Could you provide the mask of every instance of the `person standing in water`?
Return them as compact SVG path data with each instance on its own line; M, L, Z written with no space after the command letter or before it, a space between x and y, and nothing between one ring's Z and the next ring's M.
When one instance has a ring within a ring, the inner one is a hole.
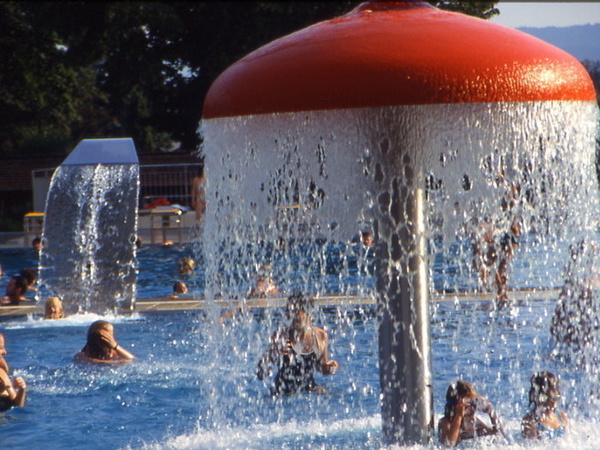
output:
M9 374L9 367L4 357L7 353L5 346L5 342L4 335L0 333L0 411L6 411L14 407L24 407L26 400L26 393L27 385L22 377L16 377L11 381Z
M112 324L103 320L97 320L91 324L88 330L86 344L79 353L75 355L74 359L79 362L94 363L103 363L108 364L115 363L119 363L131 361L134 357L131 353L119 345L115 339L114 334L114 328Z
M277 364L278 370L271 393L275 395L281 394L292 395L302 391L317 393L325 393L325 387L317 385L313 375L315 370L325 375L334 375L340 366L337 362L328 358L328 335L324 330L312 325L312 318L310 312L313 306L313 301L300 294L289 296L286 308L287 320L291 319L291 325L279 328L272 336L269 346L258 363L257 372L258 379L262 380L271 373L271 367L273 363Z
M479 396L475 389L470 383L463 381L458 381L449 385L446 395L446 402L444 416L438 423L439 440L443 445L453 447L457 445L462 441L466 439L473 439L477 437L495 435L499 433L503 434L500 423L493 406L486 398ZM476 412L482 412L489 416L491 423L491 427L487 425L480 419L476 417Z
M557 404L561 396L560 393L558 379L553 373L546 371L542 371L534 374L531 379L531 387L529 393L529 402L532 409L523 417L521 425L521 430L523 438L528 439L551 439L563 436L567 431L569 423L567 414L563 411L557 409Z
M195 211L195 220L200 222L205 212L206 208L205 191L205 186L206 180L203 169L199 174L192 179L191 196L191 202L192 206Z

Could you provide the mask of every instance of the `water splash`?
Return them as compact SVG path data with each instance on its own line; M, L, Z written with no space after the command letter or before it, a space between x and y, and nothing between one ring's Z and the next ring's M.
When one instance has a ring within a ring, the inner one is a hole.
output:
M393 198L408 199L413 187L425 191L427 228L426 233L430 291L486 290L472 262L474 233L485 219L493 225L493 241L499 253L507 235L514 251L508 260L497 257L489 271L504 278L507 308L498 311L493 302L487 311L489 332L481 337L481 347L489 347L488 364L515 364L516 372L523 368L508 355L516 349L502 349L499 362L493 348L507 341L507 335L519 332L519 317L537 297L536 291L554 289L561 284L560 274L568 244L596 232L598 193L594 162L597 109L595 104L572 102L436 105L308 112L213 119L203 122L209 213L206 217L203 250L207 263L207 298L236 297L244 303L258 266L270 263L284 295L298 289L317 296L331 293L375 296L372 262L358 242L360 231L373 230L379 244L405 252L402 260L386 262L389 270L405 273L418 251L413 247L403 248L402 232L410 234L413 226L409 212ZM265 312L266 327L257 327L247 316L222 330L213 343L215 355L235 354L237 368L254 365L281 316L274 312ZM323 314L317 318L337 332L331 341L343 340L352 350L360 347L351 328L342 325L354 306L341 306L337 321L327 322ZM455 378L476 377L476 365L466 368L451 364L445 370ZM434 324L443 334L450 325L438 320L441 306L431 307ZM448 358L456 358L464 349L453 333ZM236 347L236 332L250 336L248 347ZM458 333L469 333L478 325L466 321L458 326ZM531 293L512 300L511 289L529 288ZM228 410L229 406L219 405L216 388L212 410ZM388 216L395 207L394 217L404 217L405 225L399 226ZM548 316L540 318L539 326L549 328ZM249 385L232 384L229 388L244 391ZM249 401L246 408L262 407L260 402ZM274 419L279 421L287 415L283 410ZM445 307L461 309L460 301ZM357 353L349 351L347 365ZM217 420L210 426L224 426ZM520 232L511 230L516 222ZM415 289L409 279L407 289Z
M87 164L83 165L61 165L53 175L47 200L43 234L43 247L40 258L40 297L57 296L62 298L66 313L90 312L103 313L114 310L120 306L133 305L136 294L135 246L137 218L137 201L139 190L139 170L137 164Z

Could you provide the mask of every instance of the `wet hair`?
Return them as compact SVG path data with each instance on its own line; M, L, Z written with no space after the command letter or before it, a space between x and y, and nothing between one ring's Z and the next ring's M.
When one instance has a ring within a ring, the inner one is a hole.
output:
M196 263L193 258L188 257L184 257L179 260L178 264L179 268L179 272L182 273L190 274L196 267Z
M14 276L11 278L15 280L15 287L20 289L21 290L21 294L23 294L28 290L29 286L27 279L27 278L21 275L17 275L19 276Z
M559 392L559 385L558 378L552 372L546 371L541 371L534 374L530 379L531 387L529 393L529 402L530 406L535 405L542 401L541 396L547 396L548 391L552 388L555 388Z
M60 311L60 317L62 318L64 315L63 307L62 302L58 297L50 297L46 300L45 307L45 318L49 318L49 309L53 306L57 307Z
M23 268L20 272L20 276L24 277L27 281L29 287L30 286L34 284L37 278L37 269L33 268Z
M465 381L458 381L455 383L450 384L447 390L446 397L446 402L444 414L445 418L452 418L454 414L454 407L458 402L459 399L469 396L476 396L477 392L471 384Z
M297 312L302 311L309 314L314 307L314 301L311 297L306 297L300 292L296 292L289 296L286 305L286 313L289 318L292 318Z
M187 285L183 282L179 281L179 282L174 283L173 288L173 293L176 294L180 294L185 293L186 290L187 292Z
M107 327L111 325L108 321L102 320L98 320L93 322L88 329L87 336L87 340L86 344L82 350L82 353L86 354L88 357L98 359L109 359L111 355L112 350L102 338L100 331L107 329Z

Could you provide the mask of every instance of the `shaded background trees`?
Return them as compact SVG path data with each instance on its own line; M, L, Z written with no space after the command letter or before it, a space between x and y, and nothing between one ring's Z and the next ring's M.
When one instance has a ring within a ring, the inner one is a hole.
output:
M4 58L0 71L0 156L55 155L66 154L83 138L132 136L139 152L161 152L178 148L186 152L195 152L201 140L197 132L204 97L213 80L231 64L253 50L277 38L307 26L348 12L361 2L354 1L326 2L108 2L83 1L45 2L0 2L0 51ZM487 18L498 13L494 2L443 1L430 3L441 8Z

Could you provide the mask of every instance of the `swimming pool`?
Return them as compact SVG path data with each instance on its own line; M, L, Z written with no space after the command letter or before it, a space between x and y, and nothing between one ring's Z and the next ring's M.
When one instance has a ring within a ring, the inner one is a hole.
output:
M271 333L283 319L279 310L260 310L219 325L218 311L139 314L112 318L118 342L129 349L138 357L134 363L118 367L90 367L73 364L72 356L83 347L87 326L99 316L81 315L51 322L31 318L0 323L7 340L8 361L15 374L25 377L29 386L27 407L10 411L0 416L0 448L10 448L382 448L380 433L377 321L373 308L322 308L315 321L329 331L331 356L342 366L335 376L318 378L330 391L325 396L305 395L275 399L268 396L268 383L256 380L255 367ZM564 397L562 404L573 420L574 434L551 445L556 448L594 448L600 440L600 431L596 431L597 407L591 393L596 387L588 375L570 365L549 358L550 346L549 325L555 302L534 299L507 310L495 310L490 302L440 302L432 304L432 328L435 412L437 421L442 413L446 386L456 379L468 380L495 404L509 437L507 448L525 447L519 436L520 417L527 411L528 381L533 371L545 369L559 373ZM139 252L139 298L169 294L176 272L177 257L190 251L188 247L147 248ZM26 250L0 250L0 262L8 274L35 262L35 254ZM189 281L201 288L201 276Z

